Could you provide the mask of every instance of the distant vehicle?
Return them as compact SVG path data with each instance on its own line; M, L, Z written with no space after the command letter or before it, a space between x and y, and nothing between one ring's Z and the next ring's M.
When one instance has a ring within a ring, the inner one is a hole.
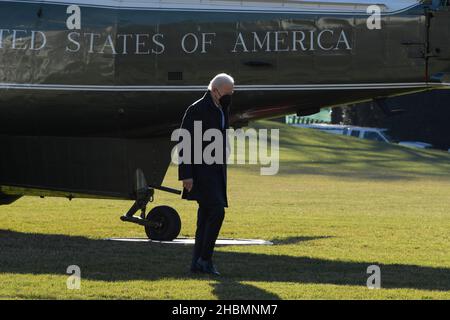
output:
M387 129L381 128L360 127L352 126L339 125L319 124L311 124L307 125L301 124L295 124L294 126L298 127L315 129L321 131L335 134L342 135L350 136L367 140L375 141L380 142L397 144L405 147L423 149L428 149L433 147L431 144L423 142L413 141L397 141L390 136Z
M403 142L399 142L399 145L412 148L424 149L428 149L433 147L431 144L422 142L415 142L405 141Z
M374 128L356 127L348 127L344 129L343 134L346 135L364 139L369 140L381 142L392 143L396 143L401 146L412 148L424 149L428 149L433 148L433 145L424 142L414 141L397 141L392 138L389 134L387 129Z
M392 143L393 141L387 132L387 129L372 128L364 127L357 127L345 125L316 124L294 124L293 126L305 128L316 129L325 132L341 135L345 135L370 140L389 143Z
M390 143L395 143L395 141L389 136L388 131L387 129L374 128L356 127L346 127L343 131L343 135L351 136L368 140Z
M293 124L292 126L304 128L315 129L329 133L337 134L342 135L344 130L349 126L340 125L320 124Z

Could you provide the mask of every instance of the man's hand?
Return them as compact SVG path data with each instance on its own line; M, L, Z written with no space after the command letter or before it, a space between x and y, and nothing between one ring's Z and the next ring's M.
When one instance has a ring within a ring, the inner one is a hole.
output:
M191 191L193 187L193 179L186 179L184 180L183 181L183 188L185 188L188 192L192 192Z

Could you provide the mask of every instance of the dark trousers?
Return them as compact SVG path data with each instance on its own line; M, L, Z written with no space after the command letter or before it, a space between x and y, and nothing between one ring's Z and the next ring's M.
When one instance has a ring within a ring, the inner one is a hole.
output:
M224 219L225 211L223 205L207 206L199 204L196 235L193 257L193 264L201 257L204 260L208 260L212 259L215 243L219 234Z

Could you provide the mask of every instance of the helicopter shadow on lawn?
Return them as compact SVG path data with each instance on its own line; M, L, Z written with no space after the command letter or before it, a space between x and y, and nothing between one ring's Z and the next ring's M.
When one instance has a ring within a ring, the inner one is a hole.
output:
M220 278L191 275L188 270L193 246L181 246L135 242L131 243L91 239L78 236L43 234L30 234L7 230L0 230L0 273L25 274L48 274L65 275L68 265L78 265L82 270L82 278L100 281L154 280L167 279L214 279L213 292L219 299L279 299L277 295L244 282L280 282L366 286L368 265L378 264L382 271L382 288L398 288L443 291L450 291L450 268L409 265L383 265L373 261L361 262L340 261L283 255L274 255L255 253L216 251L215 258L223 274ZM295 237L281 240L280 245L297 243L315 239L317 237Z

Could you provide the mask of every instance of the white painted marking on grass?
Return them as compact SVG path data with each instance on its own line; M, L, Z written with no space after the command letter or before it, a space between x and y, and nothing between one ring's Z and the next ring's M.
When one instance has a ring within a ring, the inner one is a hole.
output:
M145 242L154 243L169 244L188 245L192 245L195 243L195 239L191 238L178 238L172 241L162 241L150 240L146 238L110 238L105 240L111 241L130 242ZM215 244L219 246L244 245L273 245L273 243L269 241L257 239L218 239Z

